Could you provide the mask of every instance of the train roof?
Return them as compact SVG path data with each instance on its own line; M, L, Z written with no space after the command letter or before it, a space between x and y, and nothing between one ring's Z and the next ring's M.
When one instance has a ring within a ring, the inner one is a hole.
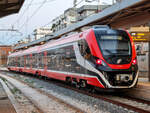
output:
M79 40L86 38L87 34L93 29L89 29L80 33L78 33L65 37L60 38L60 39L49 41L49 42L45 44L40 47L40 52L43 51L47 50L49 48L55 47L56 46L65 44Z
M94 27L80 33L78 33L64 37L60 38L56 40L52 40L48 42L43 45L39 46L31 47L23 51L16 52L9 55L9 57L15 56L19 56L28 54L32 53L36 53L40 52L45 51L50 48L60 45L66 44L72 42L83 39L85 39L89 32L95 30L106 30L111 29L107 26L94 26Z
M36 47L32 47L28 49L24 50L22 54L24 55L32 53L38 53L40 48L40 46L34 46Z
M12 53L7 57L19 56L21 55L23 51L17 51L19 52Z
M7 57L20 56L32 53L38 53L39 51L40 46L34 46L36 47L32 47L22 51L14 52L16 53L12 53Z

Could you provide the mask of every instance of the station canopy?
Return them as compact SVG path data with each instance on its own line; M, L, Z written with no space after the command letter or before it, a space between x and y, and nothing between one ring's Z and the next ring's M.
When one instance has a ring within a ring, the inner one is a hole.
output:
M18 13L24 1L25 0L0 0L0 18L6 16L10 15L11 14Z

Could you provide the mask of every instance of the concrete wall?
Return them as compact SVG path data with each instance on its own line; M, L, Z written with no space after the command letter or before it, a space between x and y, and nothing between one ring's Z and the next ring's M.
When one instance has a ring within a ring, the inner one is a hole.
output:
M137 53L137 57L139 69L140 73L139 74L140 77L148 77L148 68L149 70L148 64L149 60L148 62L148 47L149 49L148 44L147 42L143 43L144 42L140 42L135 44L136 48L138 48Z

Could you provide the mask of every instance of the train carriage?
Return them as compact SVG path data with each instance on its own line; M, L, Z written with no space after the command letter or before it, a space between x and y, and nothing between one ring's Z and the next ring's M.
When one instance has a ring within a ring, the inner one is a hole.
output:
M86 31L65 37L55 40L51 40L51 41L43 45L35 47L30 48L26 50L15 53L10 54L8 58L9 58L8 63L8 70L21 71L28 73L31 73L40 76L44 76L64 81L68 82L75 83L81 87L86 87L88 85L94 86L100 88L131 88L135 86L138 78L138 70L136 58L136 53L134 45L132 40L128 32L123 30L113 30L106 26L96 26ZM17 62L15 64L12 62ZM21 61L24 60L24 63ZM23 68L21 67L23 64Z

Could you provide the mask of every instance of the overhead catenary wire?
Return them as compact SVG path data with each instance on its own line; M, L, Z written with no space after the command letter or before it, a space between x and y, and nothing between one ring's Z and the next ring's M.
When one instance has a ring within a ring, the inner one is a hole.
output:
M21 21L21 19L27 11L31 6L40 5L44 2L39 2L33 3L34 0L31 0L30 3L24 5L24 8L26 6L25 10L24 11L21 15L22 16L18 16L20 17L12 24L14 26L20 19ZM46 3L50 3L51 2L56 0L47 0Z
M54 21L52 20L50 21L41 27L44 27L52 23ZM86 0L82 0L80 1L76 4L74 4L74 8L75 7L84 1Z
M44 2L36 2L33 4L26 4L25 6L31 5L30 6L40 5ZM51 2L56 0L47 0L46 3L50 3Z
M18 28L21 29L22 29L26 23L30 21L33 17L33 16L37 14L37 13L43 6L46 2L48 0L44 0L41 4L32 14L29 18L29 19L24 22L21 26L21 27Z
M29 8L32 4L34 0L31 0L30 2L25 9L21 16L15 21L13 25L16 24L20 19L21 21L21 19L28 10Z

